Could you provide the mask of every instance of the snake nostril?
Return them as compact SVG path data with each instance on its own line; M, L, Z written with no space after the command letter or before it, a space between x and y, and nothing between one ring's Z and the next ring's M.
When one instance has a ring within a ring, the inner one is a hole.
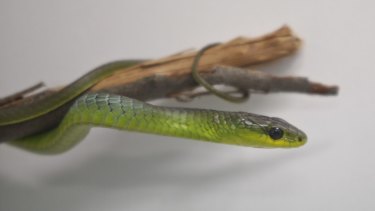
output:
M301 136L299 136L298 139L299 142L303 142L301 141L303 140Z

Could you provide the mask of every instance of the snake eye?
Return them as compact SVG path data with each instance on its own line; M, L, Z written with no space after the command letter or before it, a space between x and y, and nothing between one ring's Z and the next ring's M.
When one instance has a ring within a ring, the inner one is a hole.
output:
M282 138L284 133L283 130L277 127L273 127L269 129L268 133L270 137L274 140L278 140L278 139Z

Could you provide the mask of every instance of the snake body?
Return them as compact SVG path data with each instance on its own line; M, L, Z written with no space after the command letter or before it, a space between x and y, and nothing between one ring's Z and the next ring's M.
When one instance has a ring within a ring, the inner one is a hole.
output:
M243 112L232 112L202 109L163 107L153 105L122 96L103 93L90 93L84 94L86 90L99 81L119 70L132 66L141 62L140 60L125 60L114 62L98 67L55 94L38 101L27 104L23 104L16 106L0 108L0 127L16 125L40 118L63 105L73 104L58 126L52 129L10 141L9 144L32 152L44 154L57 154L62 153L70 149L80 142L89 132L93 126L113 128L124 130L187 138L226 144L267 148L287 148L301 146L306 143L307 137L301 130L281 119ZM210 45L199 52L192 67L193 76L197 82L205 87L213 93L227 100L239 102L247 97L247 91L243 91L243 97L239 98L220 93L200 77L197 72L197 63L205 50L214 45Z
M133 99L117 95L91 93L84 95L75 101L61 123L58 127L47 132L30 136L10 142L13 145L33 152L45 154L56 154L64 152L68 150L80 142L88 133L91 127L98 126L111 128L170 136L188 138L212 142L246 146L271 148L272 147L297 147L303 145L306 141L306 135L300 130L281 119L268 117L244 112L231 112L201 109L176 108L156 106ZM283 131L281 137L274 138L270 132L276 128Z

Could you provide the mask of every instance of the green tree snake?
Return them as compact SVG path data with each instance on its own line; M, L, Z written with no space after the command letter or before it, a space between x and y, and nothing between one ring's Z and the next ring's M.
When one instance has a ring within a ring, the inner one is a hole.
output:
M231 112L203 109L194 109L157 106L122 96L105 93L85 93L86 90L101 80L111 75L117 70L133 66L142 61L135 60L126 60L112 63L98 67L63 89L55 95L47 96L43 101L11 107L0 108L0 127L19 123L42 116L64 104L74 101L61 122L56 128L10 141L9 144L33 152L43 154L55 154L62 153L70 149L80 142L88 133L91 127L96 126L139 132L194 139L219 143L264 148L288 148L301 146L307 142L306 134L291 124L279 118L270 117L244 112ZM215 94L225 99L239 102L240 98L235 99L231 96L227 96L210 87L196 72L196 67L199 58L208 47L199 52L192 67L193 74L198 83L204 86ZM246 98L247 93L243 92Z

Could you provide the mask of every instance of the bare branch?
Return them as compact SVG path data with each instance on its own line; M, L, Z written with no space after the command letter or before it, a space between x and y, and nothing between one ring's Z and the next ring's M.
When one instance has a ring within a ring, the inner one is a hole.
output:
M262 63L280 58L289 55L298 50L301 44L301 40L293 34L289 27L285 26L278 30L269 34L256 38L250 38L240 37L209 49L205 53L202 57L198 69L199 72L203 73L211 70L214 66L221 65L240 67L245 67L251 65ZM191 66L198 51L180 53L164 58L144 63L136 67L120 71L97 84L91 90L95 91L100 90L109 90L113 88L117 89L125 84L130 84L141 79L157 76L185 77L191 75Z
M211 82L213 84L222 84L234 86L243 89L247 89L262 93L285 92L295 92L308 94L329 95L336 95L338 91L338 86L329 86L314 82L310 82L307 78L303 77L279 76L255 70L249 70L240 68L224 66L217 66L212 69L212 74L206 74L206 80Z
M198 68L199 71L206 80L212 84L224 84L263 93L280 92L296 92L309 94L332 95L337 94L338 88L335 86L327 86L319 83L311 82L306 78L296 77L282 77L273 75L258 71L254 71L238 68L269 61L277 59L291 54L299 48L301 41L298 37L294 36L290 29L285 26L280 29L267 35L257 38L251 39L241 37L207 50L202 58ZM149 100L170 97L175 97L181 95L188 90L195 89L198 85L193 79L191 73L191 65L197 52L184 52L161 59L152 61L127 69L118 72L112 76L103 80L89 90L89 92L106 92L114 94L118 94L141 100ZM62 119L71 104L71 102L47 114L37 118L17 124L4 126L0 126L0 142L15 139L40 132L55 127ZM12 102L11 106L16 106L19 104L26 104L33 101L43 100L44 96L54 94L59 89L49 89L35 95L21 99L20 101Z

